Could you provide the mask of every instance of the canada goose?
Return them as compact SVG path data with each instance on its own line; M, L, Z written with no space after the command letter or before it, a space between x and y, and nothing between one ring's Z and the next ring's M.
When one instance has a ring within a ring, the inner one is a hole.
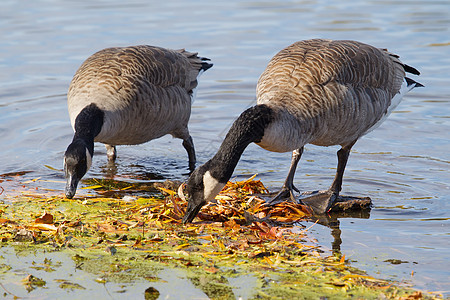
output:
M189 169L194 170L196 160L193 142L187 127L190 116L194 91L197 86L197 77L212 66L207 58L198 57L196 53L191 53L184 50L171 50L152 46L143 45L139 46L108 48L91 55L80 67L71 82L68 93L68 109L72 126L75 132L72 142L68 147L64 155L64 168L67 181L65 192L66 198L72 198L76 192L77 184L90 168L94 150L94 142L105 143L108 159L113 162L116 158L116 145L129 145L143 143L169 134L182 140L189 157Z
M293 184L294 173L306 143L323 146L339 145L343 147L337 152L338 162L336 176L329 190L321 193L323 197L316 197L316 203L308 203L316 213L323 213L329 209L340 192L344 170L351 148L359 138L377 126L399 103L402 96L413 88L423 86L405 76L405 71L419 75L417 70L402 63L398 56L381 49L355 41L336 41L320 39L315 39L297 42L282 50L273 57L259 79L257 86L257 105L246 110L234 122L215 156L193 172L187 182L186 190L189 196L187 210L182 223L192 222L202 206L213 200L230 178L245 148L252 142L269 151L282 152L292 151L292 160L289 172L281 191L272 201L276 202L292 194L292 190L298 191Z

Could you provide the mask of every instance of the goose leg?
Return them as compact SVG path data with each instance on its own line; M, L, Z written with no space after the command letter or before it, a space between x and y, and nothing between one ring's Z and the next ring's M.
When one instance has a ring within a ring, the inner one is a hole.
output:
M317 214L321 214L325 213L330 210L333 205L336 201L339 195L342 186L343 176L350 152L351 148L355 144L356 140L351 143L347 145L342 146L342 148L337 152L338 162L336 173L334 180L330 188L326 191L316 193L309 197L300 200L305 204L307 205Z
M109 162L113 162L115 161L117 157L117 153L116 148L114 145L105 144L107 157Z
M188 154L189 164L189 168L192 172L195 168L196 160L195 150L192 137L189 134L188 138L184 139L182 144L183 146L186 150Z
M355 141L351 143L351 144L343 146L337 153L338 158L338 162L336 174L333 182L329 190L335 194L336 194L336 199L341 190L343 178L343 176L348 159L352 146L354 145L356 141Z
M293 182L297 166L303 152L304 148L302 147L298 149L297 149L292 152L292 156L291 163L287 178L286 179L279 193L271 200L269 202L270 205L273 205L282 201L289 196L292 201L296 202L293 192L294 190L298 192L300 191L294 186Z

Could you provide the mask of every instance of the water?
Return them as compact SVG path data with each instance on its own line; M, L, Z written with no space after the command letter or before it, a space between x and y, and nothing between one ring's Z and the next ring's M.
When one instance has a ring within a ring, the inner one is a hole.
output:
M0 33L2 37L0 51L0 173L30 171L23 177L31 179L41 177L35 184L38 188L64 189L63 173L46 167L61 169L63 154L73 135L66 109L66 93L71 78L83 60L96 51L105 47L147 44L198 51L200 55L210 57L216 65L202 76L189 127L196 146L199 163L203 163L215 153L233 120L246 108L255 103L255 88L257 80L270 58L281 49L295 41L309 38L354 39L385 48L400 55L403 61L419 69L423 73L417 80L427 86L410 93L382 126L362 139L354 146L344 180L343 193L349 195L370 196L375 204L368 219L348 218L340 220L341 239L340 250L358 266L368 271L372 275L404 281L418 288L450 293L449 247L450 177L449 109L450 89L448 77L450 62L450 3L446 1L382 1L222 1L212 4L208 1L96 1L13 1L3 0L0 4ZM117 177L130 179L186 179L187 158L180 140L165 137L143 145L118 147ZM256 173L271 190L279 189L289 168L290 154L270 153L252 144L244 154L234 174L239 179ZM307 146L295 178L296 185L303 190L326 189L331 182L336 164L336 147L327 148ZM105 177L106 162L104 146L98 144L93 165L88 177ZM330 248L333 241L330 228L317 225L312 232L322 246ZM391 264L390 259L400 259L406 263ZM0 198L12 191L7 189Z

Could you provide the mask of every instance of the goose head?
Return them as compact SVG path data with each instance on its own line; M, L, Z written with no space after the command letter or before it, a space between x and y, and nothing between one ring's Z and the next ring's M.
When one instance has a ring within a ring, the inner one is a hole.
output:
M92 162L92 153L84 141L80 139L76 139L69 145L64 155L64 166L65 176L67 180L65 189L65 193L66 197L70 199L74 196L76 192L77 186L82 177L86 174L90 167Z
M209 169L211 162L210 161L193 171L187 182L186 188L188 195L188 204L187 208L186 213L182 221L184 224L191 222L196 216L202 207L208 203L214 201L215 196L219 193L226 184L226 179L225 182L221 182L212 175L212 170Z

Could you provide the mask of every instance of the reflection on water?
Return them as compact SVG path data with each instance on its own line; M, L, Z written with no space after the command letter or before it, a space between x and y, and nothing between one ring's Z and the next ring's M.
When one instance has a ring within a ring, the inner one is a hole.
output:
M349 212L331 213L332 214L323 215L319 217L313 217L311 221L316 222L321 225L330 228L332 241L331 242L331 248L333 253L346 254L341 252L341 247L342 241L341 236L342 232L340 228L340 219L348 218L369 219L370 217L370 207L365 209L357 210Z
M80 1L62 3L52 0L22 1L19 10L14 0L0 1L0 32L3 40L0 49L0 133L2 148L0 155L0 173L32 171L24 176L29 179L40 177L39 186L63 191L62 155L72 137L65 101L68 85L78 66L92 53L106 47L139 44L150 44L173 48L185 48L213 59L214 67L202 76L190 123L199 162L204 162L216 152L232 121L246 108L254 104L256 81L271 57L282 48L297 40L316 37L360 40L398 53L405 62L419 69L422 73L418 80L427 87L412 91L383 125L356 143L347 167L343 187L343 194L358 196L370 196L374 203L369 219L351 217L328 221L331 228L316 225L312 232L323 246L337 249L373 275L408 281L420 288L450 292L448 262L450 198L449 145L450 88L448 84L450 20L447 1L383 1L257 1L184 2L180 1L135 1L125 4L119 1L100 2ZM143 145L118 147L118 159L115 165L107 166L103 145L97 145L93 166L88 176L98 178L116 178L136 181L173 179L184 180L187 176L186 157L180 141L165 137ZM289 166L290 154L270 153L252 144L246 151L235 172L236 179L259 173L258 177L273 191L281 187ZM302 190L326 189L331 183L336 165L335 147L325 148L307 145L294 182ZM389 258L417 263L392 265Z

